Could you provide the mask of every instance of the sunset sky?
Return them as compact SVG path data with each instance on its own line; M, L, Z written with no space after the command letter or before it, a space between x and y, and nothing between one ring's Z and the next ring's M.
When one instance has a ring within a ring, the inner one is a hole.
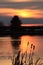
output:
M9 23L12 18L14 15L18 15L21 19L23 23L43 23L43 0L0 0L0 21L4 21L5 23Z

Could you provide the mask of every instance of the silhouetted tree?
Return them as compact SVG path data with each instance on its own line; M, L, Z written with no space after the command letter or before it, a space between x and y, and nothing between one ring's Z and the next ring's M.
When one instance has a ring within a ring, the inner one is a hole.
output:
M14 16L11 21L11 30L10 28L11 34L11 38L14 39L19 39L19 38L21 34L20 35L21 29L21 22L18 16ZM15 42L13 41L12 45L16 47L17 46L20 44L16 41Z
M21 22L18 16L14 16L11 21L11 36L14 40L14 38L18 38L20 36L19 32L20 33Z

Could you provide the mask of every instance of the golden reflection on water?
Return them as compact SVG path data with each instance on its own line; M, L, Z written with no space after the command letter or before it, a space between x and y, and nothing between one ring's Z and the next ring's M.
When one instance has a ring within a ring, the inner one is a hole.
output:
M26 52L27 51L29 52L30 49L30 45L31 43L29 42L29 36L23 36L21 37L21 50L22 52ZM28 43L30 43L28 44ZM29 49L28 48L29 48ZM28 49L28 50L27 50Z
M40 55L40 56L43 55L43 52L42 51L43 51L43 36L22 36L21 40L23 41L21 42L23 47L26 47L24 48L24 52L26 49L29 49L27 50L29 52L30 51L30 47L32 43L33 45L35 45L35 53L37 53L38 55ZM29 42L29 45L27 46L27 44ZM28 48L27 48L28 47Z
M41 57L43 57L43 51L42 53L43 49L43 36L31 36L25 35L27 36L22 36L21 39L21 43L20 48L22 52L25 52L27 49L27 52L30 52L30 48L31 44L34 44L35 46L35 54ZM0 37L0 55L2 55L6 56L7 54L7 56L11 55L12 57L12 49L13 51L11 43L11 37ZM0 58L0 65L12 65L11 59L8 60L6 59L1 60ZM29 43L29 44L28 45L28 43ZM3 52L3 53L2 54L2 52Z

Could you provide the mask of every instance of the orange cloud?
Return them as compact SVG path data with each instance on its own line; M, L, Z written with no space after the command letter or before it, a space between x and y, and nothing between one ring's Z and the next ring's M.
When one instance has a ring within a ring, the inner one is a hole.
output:
M8 0L6 1L15 2L26 2L29 1L27 2L36 1L43 1L43 0Z
M21 2L30 1L28 0L15 0L16 3L17 2ZM14 0L10 0L13 1L14 1Z
M31 1L29 2L34 1L43 1L43 0L11 0L9 1L16 2L26 2L29 1L27 2ZM7 0L7 1L8 1L9 0Z
M5 8L0 8L0 16L11 16L11 17L15 15L18 15L19 17L26 18L43 18L43 10L38 10L26 9L17 9Z
M3 1L10 2L22 2L33 1L31 0L5 0Z
M35 2L38 1L36 2L42 1L43 1L43 0L1 0L0 2Z
M43 26L43 24L21 24L21 26Z

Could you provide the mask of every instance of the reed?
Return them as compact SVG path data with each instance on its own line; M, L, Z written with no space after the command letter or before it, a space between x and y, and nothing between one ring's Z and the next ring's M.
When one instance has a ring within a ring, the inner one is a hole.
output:
M20 60L20 55L21 51L19 51L16 58L15 59L15 64L14 61L14 56L13 59L12 61L13 61L12 65L43 65L43 61L42 63L40 62L41 58L40 57L38 58L37 59L35 63L33 63L34 59L33 60L34 55L35 45L31 44L31 48L30 46L31 49L29 54L27 54L27 50L25 53L22 53L21 58L21 63ZM29 45L28 43L27 46Z

